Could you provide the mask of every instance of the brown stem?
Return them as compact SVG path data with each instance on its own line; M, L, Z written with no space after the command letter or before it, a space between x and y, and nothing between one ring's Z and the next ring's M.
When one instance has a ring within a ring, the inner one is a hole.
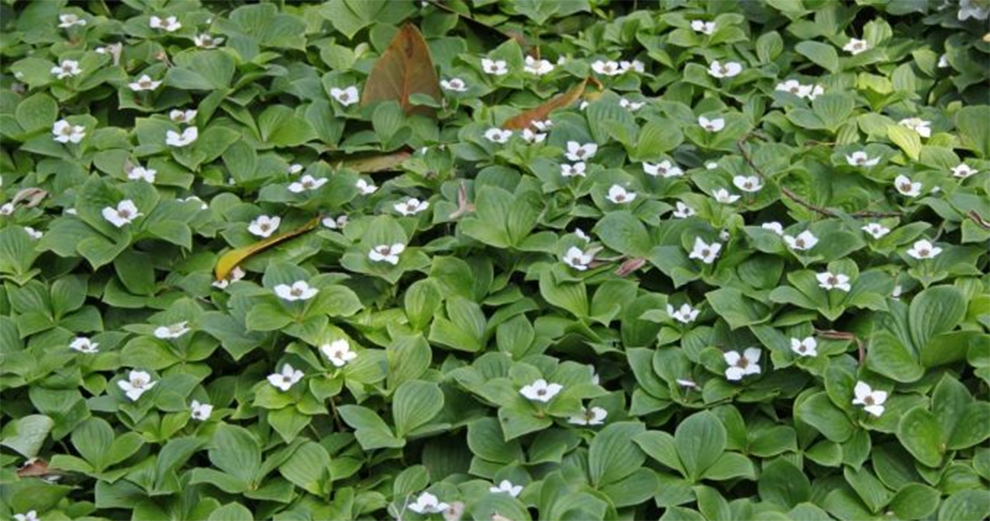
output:
M854 333L831 330L816 330L816 333L823 338L852 341L856 343L858 351L858 357L859 365L863 365L865 361L865 346L862 340L857 337Z

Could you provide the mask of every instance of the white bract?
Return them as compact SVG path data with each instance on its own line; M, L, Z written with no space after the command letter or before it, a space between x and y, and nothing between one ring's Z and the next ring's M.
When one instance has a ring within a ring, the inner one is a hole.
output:
M855 397L852 401L852 405L862 405L866 411L875 417L881 416L885 409L884 404L888 396L887 392L873 389L866 383L858 380L853 390Z
M656 164L645 162L643 164L643 170L645 174L656 177L657 176L665 178L683 176L684 173L682 169L677 165L668 160L665 160Z
M918 133L920 137L926 138L930 137L932 132L930 126L932 122L915 117L900 120L898 125L911 129Z
M13 214L15 210L15 207L13 203L8 202L0 206L0 216L9 216Z
M120 380L117 382L120 389L124 391L126 396L132 401L136 401L146 392L155 386L158 382L152 381L150 374L144 371L130 370L127 380Z
M586 271L594 259L593 253L585 252L576 247L570 247L563 257L563 262L573 268L579 271Z
M197 110L189 109L191 110L180 110L176 109L169 112L169 119L175 123L182 124L187 124L191 122L195 118L197 114Z
M424 492L419 495L415 502L408 505L409 509L418 514L433 514L446 511L451 506L446 503L442 502L434 495L428 492Z
M99 343L93 342L88 337L76 337L69 343L69 348L87 354L93 354L98 352Z
M493 486L489 488L491 493L503 493L508 494L513 497L517 497L523 489L523 485L514 485L510 480L502 480L498 486Z
M715 133L723 130L725 126L725 122L724 118L719 118L709 119L704 116L698 116L698 123L705 131Z
M241 280L245 277L246 273L238 266L235 266L227 277L221 280L215 281L211 284L214 287L221 289L226 289L230 283Z
M698 389L699 385L695 382L691 380L685 379L675 379L676 383L681 386L690 389Z
M139 165L130 169L130 171L126 173L129 180L141 180L150 183L155 183L157 171L153 169L143 167Z
M19 514L13 514L14 521L41 521L37 514L37 510L31 510L23 514L17 513Z
M798 355L804 357L813 357L817 356L817 340L813 337L807 337L803 339L794 338L790 338L791 350Z
M763 181L757 176L733 176L733 184L739 189L745 192L754 193L760 191L763 187Z
M67 28L71 27L75 25L84 26L87 24L87 20L79 18L76 14L66 13L68 14L60 14L59 19L60 23L59 23L58 27L63 28Z
M132 222L138 217L143 215L136 206L133 201L126 199L119 202L116 208L110 207L106 207L102 209L102 217L116 227L120 228Z
M943 53L939 57L937 64L938 69L939 68L947 68L951 67L951 65L948 59L947 54Z
M741 196L729 193L727 189L721 188L714 190L713 195L716 201L723 204L732 204L739 200Z
M586 234L581 228L576 228L574 232L575 235L584 241L584 242L589 243L591 242L591 237Z
M216 48L216 47L224 42L224 38L220 37L214 37L206 33L202 33L193 37L194 43L197 47L208 49Z
M728 351L723 354L724 359L729 366L725 371L726 380L737 381L741 380L748 375L761 373L761 368L758 363L761 356L761 349L752 347L744 350L742 354L737 351Z
M74 60L63 60L60 65L51 68L50 72L58 78L56 79L63 79L76 76L82 73L82 71L79 67L79 62Z
M254 235L262 238L266 238L272 235L279 227L281 220L279 216L272 216L262 215L251 221L248 227L249 232Z
M593 157L597 154L598 146L596 143L591 143L581 144L575 141L568 141L566 144L567 150L565 155L568 160L575 161L584 161Z
M577 425L589 426L600 425L604 424L607 416L607 411L600 407L595 406L587 409L581 414L571 416L568 420L569 423Z
M370 183L363 179L358 179L355 185L358 189L363 195L368 195L372 194L376 191L378 187L374 184Z
M297 193L301 193L305 191L310 191L318 189L325 184L328 180L327 178L314 178L313 176L306 174L301 177L298 181L289 184L288 189L290 192Z
M535 120L531 122L531 125L541 132L545 132L546 131L553 127L553 122L549 118L545 120Z
M666 307L666 311L670 317L682 323L687 324L695 321L700 313L700 310L692 308L689 304L685 303L680 308L676 309L669 303Z
M60 143L79 143L85 136L85 127L77 125L71 125L67 120L63 119L53 123L52 133L54 140Z
M692 216L696 215L695 210L681 201L676 201L676 207L672 214L675 218L682 219Z
M24 226L24 231L33 239L37 240L43 238L43 232L37 230L32 227Z
M939 255L943 250L943 249L934 245L929 240L918 240L913 244L911 248L907 250L907 254L912 257L919 260L931 259Z
M805 251L812 249L818 242L818 238L807 229L796 236L787 235L783 235L783 239L786 245L794 250Z
M633 112L637 111L644 106L645 102L639 102L631 101L625 98L621 98L619 102L620 106L629 110Z
M178 30L182 27L181 23L178 21L176 16L169 16L164 19L157 16L151 16L149 20L149 27L153 29L160 29L169 32L174 32Z
M609 189L606 198L614 204L624 204L632 202L636 198L637 194L635 192L629 191L618 185L612 185Z
M538 60L529 55L525 57L524 69L526 72L540 76L550 73L554 70L554 65L547 60L543 59Z
M321 223L326 227L330 229L343 229L348 221L348 215L341 215L335 218L331 216L326 217L322 219Z
M544 379L540 378L531 384L524 386L520 389L520 394L531 401L548 402L563 390L563 385L555 383L549 383Z
M716 60L711 63L708 70L710 76L721 79L734 77L742 72L743 68L740 63L731 61L723 64Z
M275 286L273 290L276 295L280 298L287 301L299 301L308 300L314 297L320 291L316 288L310 287L307 281L294 281L291 285L283 284L279 284Z
M170 130L166 131L166 145L179 148L190 145L198 139L198 128L194 126L189 126L180 133L175 131Z
M481 61L483 71L487 74L497 76L502 76L508 74L507 62L503 60L494 60L487 58L483 58Z
M495 127L487 129L483 136L489 141L494 143L503 144L507 142L514 133L510 130L502 129Z
M645 64L638 60L633 60L631 61L622 61L618 64L623 73L630 71L641 73L645 73Z
M614 76L623 74L625 71L618 62L609 60L609 61L598 60L593 62L591 66L593 71L598 74L608 76Z
M705 264L712 264L718 256L722 246L720 243L716 242L709 244L700 238L696 238L692 250L689 254L689 258L701 260Z
M394 206L395 210L404 216L412 216L427 210L430 206L428 201L421 201L416 198L410 198L404 202L396 203Z
M441 80L440 83L441 88L448 91L457 92L464 92L467 90L467 86L465 82L460 78L455 77L448 80Z
M856 151L849 155L846 155L846 160L848 165L861 167L864 166L874 166L878 164L881 158L879 157L870 158L865 151Z
M865 40L860 39L852 38L848 43L843 46L843 50L853 55L857 55L864 52L870 48L868 44Z
M819 287L828 291L833 290L839 290L845 292L851 292L850 276L844 274L825 271L826 272L817 273L816 278L819 283Z
M762 223L761 228L772 232L778 235L783 235L783 227L781 223L774 221Z
M343 367L349 362L357 358L358 353L352 350L346 339L339 339L327 344L323 344L320 348L320 350L328 360L336 367Z
M713 21L707 22L700 20L695 20L691 22L691 28L696 32L701 33L707 35L712 35L716 30L716 23Z
M385 262L394 266L399 263L399 256L405 249L405 245L401 243L397 243L390 245L382 245L374 246L369 252L368 256L371 261L376 262Z
M134 92L147 91L151 91L157 89L163 82L159 80L152 80L150 76L144 73L137 81L128 84L129 88Z
M333 98L342 105L346 107L356 103L359 101L359 93L356 86L349 86L343 89L337 88L331 88L330 93Z
M304 377L304 373L300 370L295 369L292 365L285 363L282 368L281 372L278 372L268 375L267 379L270 384L284 392L289 390L292 386Z
M200 421L205 421L211 416L214 406L207 403L202 403L197 400L192 400L190 406L191 414L191 418Z
M908 197L916 197L921 194L922 182L912 182L912 180L904 175L898 175L894 182L896 190L901 194Z
M521 135L524 140L529 143L540 143L546 140L547 134L545 133L537 133L528 128L527 128L522 131Z
M577 162L573 164L561 164L561 175L564 177L571 177L578 176L585 177L586 165L584 162Z
M951 169L953 176L958 178L963 179L967 178L978 173L978 170L975 169L964 163L961 163L955 167Z
M181 337L190 331L187 321L184 321L166 326L160 326L155 329L153 333L156 338L163 339L173 339Z
M891 230L879 223L869 223L861 227L862 230L870 235L876 239L880 239L889 233Z

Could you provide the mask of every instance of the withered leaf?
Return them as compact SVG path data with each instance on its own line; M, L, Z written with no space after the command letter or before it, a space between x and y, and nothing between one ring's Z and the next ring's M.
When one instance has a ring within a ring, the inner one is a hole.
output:
M282 242L302 234L315 228L319 225L320 219L318 216L297 229L267 238L263 240L247 246L229 251L220 258L215 268L215 276L218 281L225 279L235 267L249 257Z
M428 47L420 32L414 25L408 23L403 26L385 51L376 62L365 84L361 99L362 107L377 102L391 100L397 101L406 114L418 114L433 115L435 110L426 106L412 104L409 97L414 94L424 94L436 100L442 99L439 82Z
M508 120L503 124L503 128L514 130L521 130L529 127L533 121L538 121L546 119L552 111L561 108L568 106L580 99L584 92L588 82L587 78L565 93L557 96L542 104L532 109L526 111Z

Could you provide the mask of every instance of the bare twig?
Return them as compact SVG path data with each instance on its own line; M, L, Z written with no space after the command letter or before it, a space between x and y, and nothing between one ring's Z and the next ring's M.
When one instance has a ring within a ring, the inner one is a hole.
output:
M972 210L967 213L967 215L972 221L985 230L990 230L990 222L986 221L975 210Z
M852 333L832 330L816 330L816 333L823 338L852 341L857 345L859 365L863 365L865 361L865 346L862 340Z
M449 215L451 219L457 219L466 214L474 211L475 207L472 203L468 202L465 184L463 182L458 188L458 209Z

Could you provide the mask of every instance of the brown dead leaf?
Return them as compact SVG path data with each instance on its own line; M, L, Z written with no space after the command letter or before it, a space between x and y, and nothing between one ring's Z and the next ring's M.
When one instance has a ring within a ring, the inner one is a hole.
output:
M215 268L215 276L217 281L224 280L236 266L249 257L282 242L302 234L315 228L320 224L320 217L317 217L297 229L267 238L248 246L229 251L220 258Z
M341 158L338 164L340 167L350 169L360 173L373 173L392 170L413 155L407 151L399 151L393 153L381 155L353 158Z
M434 114L434 109L426 106L413 105L410 100L411 94L425 94L438 101L442 99L437 75L433 65L429 49L419 30L412 24L407 23L399 31L386 50L376 62L365 84L361 99L362 107L381 101L393 100L398 101L404 112L428 115Z
M48 462L39 458L31 458L25 462L25 464L17 470L18 477L40 477L48 474Z
M550 113L554 110L568 106L580 99L584 92L588 82L587 78L565 93L557 96L535 108L526 111L510 119L503 124L503 129L521 130L529 127L533 121L538 121L546 119Z

